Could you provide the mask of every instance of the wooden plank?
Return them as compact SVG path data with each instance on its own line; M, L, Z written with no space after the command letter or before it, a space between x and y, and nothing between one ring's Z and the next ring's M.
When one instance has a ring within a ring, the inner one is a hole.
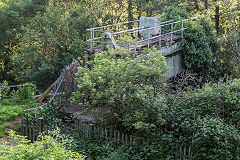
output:
M53 84L51 84L49 88L42 94L41 95L37 100L38 102L42 103L42 101L51 90L57 83L59 81L59 77Z

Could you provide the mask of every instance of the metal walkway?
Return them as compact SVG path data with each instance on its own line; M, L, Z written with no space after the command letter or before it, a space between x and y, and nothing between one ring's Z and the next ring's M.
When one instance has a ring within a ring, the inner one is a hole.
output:
M157 47L160 51L163 48L171 47L170 46L184 38L184 30L186 30L184 23L186 21L192 20L193 18L186 19L179 21L172 20L163 22L159 22L156 17L142 17L138 20L110 25L87 29L90 33L90 39L87 40L90 46L88 52L92 53L105 51L107 45L111 48L122 48L126 50L135 51L141 50L143 48L150 48L153 46ZM124 41L124 37L128 36L132 38L131 42Z

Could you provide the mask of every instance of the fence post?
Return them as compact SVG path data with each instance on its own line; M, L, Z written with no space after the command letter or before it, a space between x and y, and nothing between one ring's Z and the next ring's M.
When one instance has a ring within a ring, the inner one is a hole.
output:
M25 135L25 130L26 122L24 114L24 110L22 116L21 128L21 132L24 137Z
M38 119L38 135L43 132L44 128L44 124L43 123L44 119L45 118L41 117L39 118Z

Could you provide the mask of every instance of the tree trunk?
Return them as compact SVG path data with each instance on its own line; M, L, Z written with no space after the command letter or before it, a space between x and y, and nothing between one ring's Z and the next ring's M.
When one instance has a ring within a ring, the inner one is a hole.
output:
M208 9L208 0L206 0L204 1L205 9Z
M219 21L220 17L219 12L219 5L217 5L215 9L215 28L218 35L219 33ZM215 2L216 2L216 1L215 0Z
M133 9L133 5L132 0L128 0L128 21L132 21L133 19L133 15L132 11ZM132 23L129 23L129 28L130 28Z

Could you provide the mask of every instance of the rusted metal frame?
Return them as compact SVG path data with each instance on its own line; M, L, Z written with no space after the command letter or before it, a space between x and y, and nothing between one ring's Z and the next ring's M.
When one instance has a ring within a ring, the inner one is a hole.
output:
M52 101L55 97L56 96L58 91L62 84L63 78L64 80L64 75L66 71L66 70L70 70L74 68L76 65L77 64L70 64L72 65L67 65L63 70L63 71L60 75L60 77L48 88L52 88L49 90L47 91L50 92L52 90L54 90L54 93L52 97L48 103L46 103L38 107L33 108L29 109L23 110L23 115L24 113L24 112L29 111L35 110L37 109L45 106L52 102ZM54 86L55 89L53 89Z
M49 101L48 103L50 104L52 102L56 95L61 85L64 78L64 76L62 76L60 80L60 82L53 96Z

